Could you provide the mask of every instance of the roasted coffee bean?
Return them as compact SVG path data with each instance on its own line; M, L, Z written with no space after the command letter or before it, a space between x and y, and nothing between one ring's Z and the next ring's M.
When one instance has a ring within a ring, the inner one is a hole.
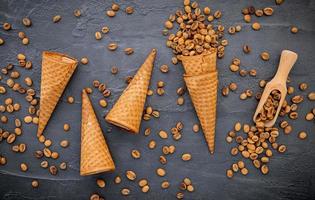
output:
M53 165L54 166L50 166L49 168L49 172L52 174L50 175L57 175L58 171L58 168L57 167Z
M60 21L61 20L61 16L59 15L55 15L57 16L54 16L52 20L53 20L54 23L56 23Z
M60 162L59 168L62 170L66 170L67 168L67 163L66 162L62 162L61 164Z
M38 188L39 186L39 182L37 180L33 180L31 184L33 188Z
M128 188L124 188L121 190L121 194L124 196L128 196L130 194L130 190Z
M3 25L3 29L6 31L10 30L12 28L10 23L5 22Z
M48 168L49 164L48 161L42 161L41 164L40 164L42 168Z
M127 179L128 179L132 181L136 179L136 177L137 177L135 172L130 170L128 170L127 172L126 170L126 175Z
M43 151L38 150L34 152L34 156L39 159L43 157L44 154Z
M290 30L291 32L291 33L295 34L298 33L298 28L296 26L292 26Z
M22 172L26 172L28 169L28 167L26 163L21 163L20 166L20 168Z
M166 175L166 171L162 168L158 168L156 171L157 175L161 177L164 177Z
M75 17L80 17L81 16L81 12L80 9L75 9L73 13Z
M251 52L251 48L247 45L244 45L243 48L243 52L247 54Z
M99 179L96 180L96 182L98 186L98 187L103 188L105 187L106 183L104 180L99 178Z
M101 40L102 39L102 35L100 31L96 31L98 32L95 32L95 39L97 40Z
M134 8L130 6L128 6L127 8L126 6L125 12L128 14L132 14L134 12Z
M139 150L132 150L131 153L132 157L136 159L139 159L141 156L141 154Z
M107 12L106 10L106 15L109 17L114 17L116 14L116 12L112 10L108 10Z
M265 61L268 61L270 58L270 56L268 52L262 52L260 55L261 59Z
M118 45L115 43L109 43L108 48L109 50L114 51L118 48Z
M114 180L115 185L116 184L120 184L121 182L121 177L120 176L116 176Z
M263 9L263 13L267 16L271 16L273 13L273 9L271 7L267 7Z
M88 63L89 61L87 57L82 57L81 60L80 60L83 65L89 64Z

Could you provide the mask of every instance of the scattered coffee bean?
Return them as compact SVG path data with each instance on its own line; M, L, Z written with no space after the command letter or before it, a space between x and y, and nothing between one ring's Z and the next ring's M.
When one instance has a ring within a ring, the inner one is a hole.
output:
M97 179L96 182L98 186L98 187L103 188L104 188L106 184L104 180L102 179Z
M81 63L84 65L88 64L89 61L87 57L82 57L81 59Z
M298 138L302 140L303 140L307 138L307 133L305 131L301 131L300 133L299 131Z
M132 48L125 48L124 51L126 55L130 55L134 53L134 49Z
M166 171L162 168L158 168L156 171L157 175L161 177L165 176L166 175Z
M247 45L244 45L243 48L243 52L247 54L251 52L251 48Z
M61 164L60 162L59 168L62 170L66 170L67 168L67 163L66 162L62 162Z
M125 196L131 195L130 194L130 190L128 188L124 188L121 190L121 194Z
M121 177L120 176L116 176L114 180L115 185L116 184L120 184L121 182Z
M56 23L60 21L61 20L61 16L59 15L55 15L57 16L54 16L52 20L53 20L54 23Z
M33 188L38 188L39 186L39 182L37 180L33 180L31 184Z
M262 52L260 55L261 59L265 61L268 61L270 58L270 56L268 52Z
M192 154L186 153L182 155L182 159L183 161L187 161L191 160L192 156L190 155Z
M109 43L108 45L108 49L111 51L115 51L118 47L119 46L115 43Z
M165 64L160 66L160 71L163 73L167 73L169 70L168 65Z
M134 8L130 6L128 6L127 8L126 6L125 12L128 14L132 14L134 12Z
M310 92L308 95L308 99L311 101L315 101L315 92ZM1 91L1 87L0 90ZM0 92L0 93L1 93L2 92Z
M101 40L102 39L102 35L100 31L96 31L98 32L95 32L95 39L97 40Z
M296 26L292 26L290 30L291 32L291 33L295 34L298 33L298 28Z
M20 166L20 168L22 172L26 172L28 169L28 167L26 163L21 163Z
M114 17L116 14L116 12L112 10L108 10L107 12L106 10L106 15L109 17Z
M126 170L126 175L127 179L131 180L132 181L136 179L136 173L134 171L128 170L127 172Z
M58 171L58 168L55 166L50 166L49 169L49 173L50 171L51 175L57 175Z
M263 9L263 13L267 16L271 16L273 13L273 8L269 7L267 7Z
M135 150L135 149L131 151L131 154L133 158L138 159L141 157L141 154L139 150Z
M73 13L75 17L80 17L81 16L81 12L80 9L75 9Z
M70 130L70 125L66 123L65 123L63 127L64 131L67 132Z

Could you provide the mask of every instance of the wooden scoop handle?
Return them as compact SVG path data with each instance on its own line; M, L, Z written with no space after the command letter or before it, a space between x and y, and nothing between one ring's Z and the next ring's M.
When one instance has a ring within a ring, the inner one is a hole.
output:
M281 54L280 60L277 72L274 78L280 82L282 82L286 83L287 78L289 73L296 61L298 57L298 56L295 52L288 50L283 50Z

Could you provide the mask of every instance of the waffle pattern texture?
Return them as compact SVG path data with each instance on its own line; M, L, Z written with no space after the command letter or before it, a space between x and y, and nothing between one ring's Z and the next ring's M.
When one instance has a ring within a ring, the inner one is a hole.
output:
M85 90L82 90L82 111L81 134L81 150L80 171L80 175L83 176L95 174L103 172L115 170L115 166L108 147L107 145L100 126L89 98Z
M180 58L182 62L185 72L184 79L196 112L202 128L210 153L213 154L215 146L215 138L216 116L217 92L218 84L218 80L216 66L216 50L212 50L204 54L193 56L183 56Z
M183 76L187 87L197 115L201 124L204 135L210 151L212 154L214 151L215 128L216 124L216 115L217 93L217 89L218 83L217 76L217 72L211 72L206 74L191 76Z
M69 81L77 66L78 62L77 60L66 55L61 53L44 51L42 55L42 63L41 82L40 105L40 110L38 127L37 136L42 135L45 128L57 104Z
M153 49L144 62L130 83L119 98L113 107L107 115L105 119L110 123L125 129L133 133L139 133L140 126L145 103L148 89L150 83L151 75L157 51Z

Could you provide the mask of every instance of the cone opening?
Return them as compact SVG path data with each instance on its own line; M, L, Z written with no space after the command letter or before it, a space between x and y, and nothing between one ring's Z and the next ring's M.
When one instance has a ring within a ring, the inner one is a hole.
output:
M124 129L132 133L137 133L136 129L134 127L130 127L130 125L124 122L120 122L114 119L112 119L106 118L107 121L112 124L119 127Z
M50 59L55 61L60 62L71 64L75 64L79 62L76 59L69 56L65 54L57 52L44 51L43 53L43 57L47 58L45 59Z
M115 170L115 166L110 166L112 167L99 167L92 170L88 170L87 172L82 172L82 170L80 170L80 175L82 176L86 176L100 173L105 172L111 172Z

